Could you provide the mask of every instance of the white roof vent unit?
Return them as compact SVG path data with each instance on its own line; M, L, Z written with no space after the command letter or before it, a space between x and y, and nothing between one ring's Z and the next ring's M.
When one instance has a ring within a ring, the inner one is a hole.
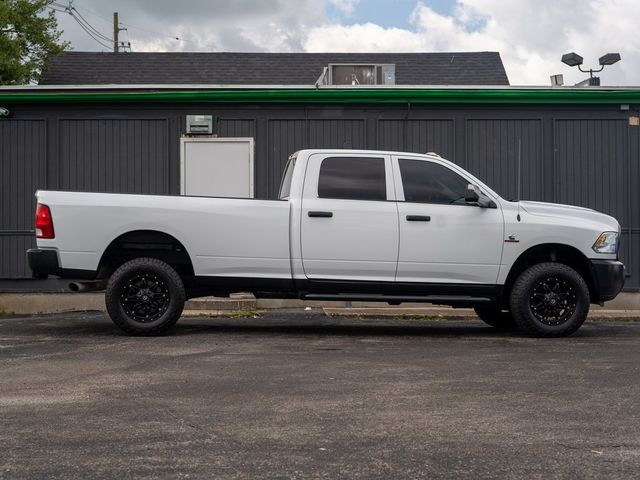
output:
M381 85L395 85L395 64L329 64L328 69L328 85L350 85L354 86Z

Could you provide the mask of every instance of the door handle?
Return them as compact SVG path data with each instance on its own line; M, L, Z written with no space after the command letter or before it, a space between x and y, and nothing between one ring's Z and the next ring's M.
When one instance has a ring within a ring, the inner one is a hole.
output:
M309 217L325 218L329 218L333 217L333 212L327 211L309 211L308 214Z
M428 222L432 219L431 218L430 216L418 215L407 215L406 218L407 221L417 221Z

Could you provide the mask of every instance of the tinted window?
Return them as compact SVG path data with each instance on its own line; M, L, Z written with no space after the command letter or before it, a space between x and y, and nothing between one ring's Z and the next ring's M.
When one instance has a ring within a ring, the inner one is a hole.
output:
M464 204L465 189L469 182L448 168L436 163L425 161L400 159L399 163L404 191L405 201L417 203L452 204L456 203Z
M319 198L328 198L362 200L377 200L382 201L386 200L385 163L383 158L330 157L323 160L320 168L318 194Z

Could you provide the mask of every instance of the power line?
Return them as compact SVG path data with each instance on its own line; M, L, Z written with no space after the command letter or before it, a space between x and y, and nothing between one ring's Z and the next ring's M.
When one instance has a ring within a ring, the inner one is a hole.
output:
M68 5L63 5L56 2L52 2L53 7L48 7L55 11L69 14L88 35L99 44L108 49L112 47L104 42L112 42L114 40L103 34L87 21L74 6L71 0L70 0Z
M96 12L85 7L78 7L74 6L74 8L82 10L87 13L95 17L100 19L109 24L113 23L112 22L112 19L103 16L96 13Z
M108 49L112 47L111 46L102 42L100 39L93 35L89 29L85 27L82 23L78 22L78 23L85 32L98 43L104 47Z
M92 35L98 37L107 42L108 42L113 40L98 31L93 27L91 25L84 22L71 11L70 14L76 21L79 24L84 28L92 33Z
M181 42L185 42L201 46L198 42L186 39L179 36L173 35L168 35L167 32L160 32L126 22L120 22L121 25L138 30L146 31L146 32L158 35L164 38L169 38ZM98 18L102 19L103 21L111 23L111 20L104 17L92 10L84 6L80 7L73 6L76 11L79 9L86 13ZM211 48L216 48L215 46L211 46Z
M106 36L102 34L96 29L92 26L89 23L77 10L75 7L71 7L72 15L77 15L82 19L84 23L88 26L99 36L105 40L109 41L113 41L113 40Z
M181 42L190 43L196 45L201 46L203 45L195 41L183 38L178 36L168 35L164 31L164 33L152 30L142 27L123 22L121 23L124 25L130 27L134 29L141 30L158 35L162 37L167 38ZM211 45L210 48L215 49L216 47L215 45Z
M113 44L114 40L103 34L89 23L79 10L111 24L112 21L90 9L83 6L78 8L73 4L73 0L69 0L69 5L64 5L58 2L52 2L53 7L49 6L52 10L59 12L67 13L97 42L105 48L113 48L109 45L105 45L104 41ZM169 38L176 41L190 43L199 46L203 46L200 43L173 35L167 35L167 32L160 32L126 22L119 22L119 24L124 26L154 34L165 38ZM210 48L215 49L216 45L211 45ZM130 48L130 40L127 47Z

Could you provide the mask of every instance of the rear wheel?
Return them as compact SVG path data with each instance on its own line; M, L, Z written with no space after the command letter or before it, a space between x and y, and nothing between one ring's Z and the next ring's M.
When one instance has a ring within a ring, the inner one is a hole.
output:
M160 260L153 258L138 258L127 262L117 269L108 281L105 299L107 310L113 322L127 333L134 335L158 335L164 333L176 323L180 317L185 303L185 291L183 283L179 275L171 266Z
M511 291L510 300L511 310L518 327L527 334L543 337L556 337L567 336L579 329L586 319L589 309L590 299L588 287L580 274L572 268L563 264L551 262L534 265L519 275Z
M515 320L509 311L501 309L497 307L476 307L474 309L479 318L487 324L495 328L507 330L516 328Z

